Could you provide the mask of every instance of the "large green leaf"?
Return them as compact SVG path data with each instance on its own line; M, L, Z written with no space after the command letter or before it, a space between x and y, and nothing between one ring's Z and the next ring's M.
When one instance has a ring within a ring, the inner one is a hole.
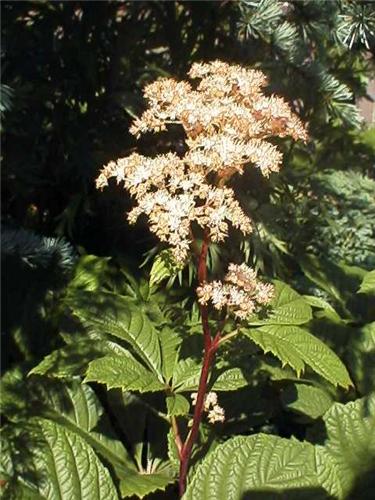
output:
M306 364L310 366L313 370L333 384L348 388L352 383L345 367L341 361L331 349L318 339L303 329L296 326L269 325L254 329L248 329L243 332L266 352L270 352L280 359L284 365L288 364L295 369L299 376L304 369Z
M236 367L235 368L231 368L223 372L218 376L213 385L212 388L213 391L234 391L250 384L244 373L243 369Z
M128 342L135 351L141 358L158 376L161 380L161 356L158 333L147 316L139 307L127 298L119 295L108 293L98 294L87 294L85 301L80 302L79 307L74 307L74 312L81 320L86 327L97 331L111 334Z
M279 281L275 281L275 296L271 303L271 313L264 318L251 319L249 324L254 325L263 325L267 324L284 325L298 325L306 323L311 320L312 316L311 308L305 299L285 283Z
M375 471L375 397L361 399L345 404L336 403L328 410L323 419L325 424L327 437L324 446L316 445L317 464L320 481L329 492L339 498L345 498L361 475L369 471Z
M150 276L149 283L151 289L167 278L175 277L183 267L183 266L177 264L170 250L162 250L155 258L150 272Z
M145 367L140 363L129 353L127 355L123 354L121 356L109 355L92 361L89 365L86 376L85 381L96 382L106 384L108 389L115 388L122 388L123 390L145 392L153 392L165 389L165 385L156 377L155 373Z
M166 403L168 416L172 416L185 415L189 413L190 407L190 403L185 397L180 394L173 394L166 398Z
M56 379L51 380L38 376L31 376L26 378L20 369L14 369L3 377L1 383L1 411L10 421L15 422L35 416L48 418L62 425L66 428L78 434L88 442L98 453L115 467L130 470L135 469L134 463L123 445L115 436L109 425L106 421L103 409L93 390L86 384L82 384L77 380L66 382Z
M76 426L88 431L96 426L103 412L102 408L93 390L86 384L82 384L77 379L69 382L64 382L58 379L54 380L38 376L26 376L20 366L4 374L1 380L1 412L6 415L8 419L15 421L32 416L48 416L52 418L58 418L62 417Z
M162 372L164 377L167 382L169 382L173 375L176 362L177 362L178 353L178 349L182 341L182 340L171 328L165 327L159 333L160 345L161 349L162 361Z
M294 383L289 385L282 391L281 398L282 402L286 409L291 410L309 417L315 419L323 415L333 403L331 396L327 392L320 388L305 384L298 384Z
M338 322L340 319L340 317L330 303L323 299L323 298L311 295L303 295L304 300L311 306L316 308L326 310L324 311L329 311L333 317L337 318Z
M241 500L245 498L258 498L256 493L264 495L258 497L271 500L277 498L280 491L286 491L285 498L292 499L296 490L304 488L312 489L319 492L319 485L316 472L314 448L311 444L281 438L276 436L260 434L247 437L238 436L229 440L215 449L202 463L198 468L196 473L183 498L185 500L209 500L214 499ZM319 498L316 496L311 496L307 498Z
M370 294L374 295L375 293L375 270L368 272L364 277L360 287L358 291L360 293Z
M175 369L173 374L172 385L176 392L193 391L197 389L199 382L201 370L201 365L196 362L193 358L181 359L175 366Z
M39 418L33 418L23 425L23 442L25 447L21 453L12 453L8 447L8 457L15 472L14 477L7 477L10 483L16 482L15 487L19 486L21 493L20 498L31 498L22 493L26 488L38 498L53 500L80 500L84 498L95 500L116 500L118 496L115 487L107 470L102 464L90 446L81 437L52 421Z
M65 346L52 352L48 355L35 367L30 372L30 374L44 375L52 377L63 378L69 378L73 376L84 374L90 361L105 354L106 350L103 342L98 341L94 342L76 342Z
M110 274L109 262L110 258L106 257L100 257L93 255L85 255L80 257L79 261L75 267L74 277L70 282L68 288L68 293L74 290L96 291L100 289L108 278Z
M164 490L171 483L175 481L175 478L159 473L135 473L133 474L128 474L120 483L120 490L122 498L131 497L135 496L142 499L147 495L158 490Z

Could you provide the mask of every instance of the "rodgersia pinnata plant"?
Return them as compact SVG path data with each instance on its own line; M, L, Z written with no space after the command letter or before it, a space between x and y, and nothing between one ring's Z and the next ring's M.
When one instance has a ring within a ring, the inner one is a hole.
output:
M149 106L131 127L131 133L138 137L143 133L164 131L172 124L180 124L185 134L186 153L180 155L173 151L153 157L143 156L136 153L109 163L102 169L96 182L99 189L104 188L112 176L126 188L134 199L135 205L128 215L129 222L134 224L141 215L146 216L151 231L169 246L175 260L180 266L192 258L196 260L197 272L196 297L199 305L204 345L198 389L191 395L193 416L186 426L181 426L175 415L170 420L179 459L179 494L184 495L192 451L197 441L200 425L203 418L212 424L225 421L225 408L221 407L216 392L210 391L208 383L219 347L237 335L240 327L260 312L267 315L275 295L275 286L262 281L254 270L245 264L229 263L222 281L209 279L207 267L207 257L210 244L225 241L231 226L246 235L252 232L252 217L244 212L231 185L232 178L243 175L245 168L258 168L265 178L281 169L282 155L278 147L271 142L274 137L291 137L295 140L307 141L306 128L281 97L266 94L267 78L262 72L219 61L193 64L188 74L193 83L166 78L158 80L146 86L144 94ZM314 355L298 351L301 361L293 363L292 355L278 349L279 332L267 343L268 330L262 333L263 337L255 336L251 339L266 351L270 351L300 372L305 362L314 366ZM338 381L319 365L315 370L335 383L350 385L345 369L334 355L330 353L339 369L344 369L343 382ZM234 326L230 332L225 326L229 320ZM303 335L295 327L290 335ZM293 317L291 324L299 324Z
M206 395L207 382L217 348L225 339L220 331L212 331L209 322L209 303L218 311L226 310L240 320L251 317L258 308L269 303L273 295L273 285L261 283L255 271L244 264L240 265L230 264L223 282L208 280L206 260L210 242L222 242L228 235L229 223L246 235L252 231L251 218L242 210L234 191L228 184L233 176L242 174L247 166L258 168L265 177L280 169L283 154L269 140L275 136L306 140L307 135L305 127L283 99L274 95L266 96L263 91L268 79L261 71L251 70L219 61L207 63L194 63L189 72L190 79L200 82L194 87L186 81L179 82L172 79L162 79L147 85L143 93L150 106L133 124L131 132L138 137L143 133L165 131L170 124L180 124L185 131L186 153L181 157L172 151L152 158L143 156L137 153L111 162L103 168L97 180L97 188L106 187L109 178L115 177L118 183L123 183L137 203L127 217L132 224L144 213L148 218L150 230L170 246L177 262L183 263L191 253L197 253L198 283L197 293L201 314L204 339L204 355L198 392L194 398L194 416L190 431L184 439L175 425L175 436L180 458L180 494L184 492L190 456L204 411L209 411L209 421L222 420L225 412L217 405L216 394L210 411L208 406L213 394ZM197 243L198 231L203 232L203 241L199 249Z

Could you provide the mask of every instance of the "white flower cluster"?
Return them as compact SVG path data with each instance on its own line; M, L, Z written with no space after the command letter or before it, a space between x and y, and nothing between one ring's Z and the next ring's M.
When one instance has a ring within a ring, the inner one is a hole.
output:
M223 408L218 405L218 400L216 392L210 392L205 395L204 404L204 412L207 412L208 421L213 424L217 422L225 422L225 413ZM192 401L192 405L195 406L197 399L197 393L192 393L191 395Z
M233 263L229 265L228 270L223 282L219 281L215 281L208 283L203 283L197 290L198 300L203 305L207 305L210 301L215 309L220 310L226 308L240 319L244 319L253 315L260 306L270 303L274 294L274 287L270 284L263 283L257 279L256 272L245 264L237 265Z
M151 158L134 153L128 157L108 164L97 179L97 187L104 187L108 182L108 177L115 177L118 183L123 181L125 186L134 197L137 203L128 215L129 222L134 223L142 213L147 214L150 224L150 229L158 236L160 240L168 242L171 247L177 262L182 262L186 259L191 241L190 229L193 222L204 228L208 228L211 240L215 242L222 241L228 234L229 222L245 234L251 232L251 220L244 214L234 195L232 188L213 186L208 183L203 173L195 169L191 169L185 161L172 153Z
M273 136L291 136L295 139L307 139L306 131L300 120L291 110L289 106L282 98L275 96L265 96L261 89L267 85L267 78L261 71L249 70L237 65L232 65L219 61L214 61L209 63L194 63L189 73L190 78L201 80L195 91L188 82L177 82L172 79L161 79L146 86L144 94L150 105L143 115L137 119L131 129L132 133L138 136L143 132L165 130L168 123L180 123L184 128L188 138L187 145L195 151L189 158L193 162L202 163L202 158L207 157L206 168L219 171L229 165L234 167L236 171L242 172L244 164L251 162L260 168L263 174L268 176L271 171L279 171L282 155L267 139Z
M130 131L137 136L148 131L160 132L172 123L181 124L186 134L187 153L181 158L172 152L150 158L135 153L106 165L101 171L96 183L98 188L104 188L112 176L124 184L138 204L129 214L129 221L133 224L141 213L146 214L150 222L150 228L161 240L170 243L177 261L185 261L191 242L191 228L193 223L208 230L212 241L222 241L228 235L229 223L246 234L251 232L251 222L242 210L232 189L225 185L234 174L242 174L246 164L255 164L265 176L280 169L282 154L268 139L273 136L285 137L289 135L296 139L307 139L306 130L299 119L281 97L263 95L262 89L268 84L264 73L217 61L209 63L194 63L189 73L190 78L201 79L195 90L187 81L178 82L172 79L160 79L146 86L144 94L150 105L141 117L136 119Z

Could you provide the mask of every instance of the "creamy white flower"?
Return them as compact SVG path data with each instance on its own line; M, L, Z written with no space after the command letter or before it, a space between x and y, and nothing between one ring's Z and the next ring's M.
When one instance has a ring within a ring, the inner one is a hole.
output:
M266 284L259 281L254 270L245 264L238 265L234 264L230 264L226 275L223 282L217 281L202 284L197 290L198 300L201 304L206 305L211 302L214 308L220 310L226 308L238 318L242 320L253 315L260 306L268 304L272 299L274 292L274 287L270 284Z
M222 423L225 421L225 413L223 408L218 405L215 405L208 413L208 421L212 424L219 422Z
M136 119L130 131L138 137L141 133L165 130L170 123L178 123L185 129L187 150L183 159L171 152L151 158L134 153L118 160L109 162L101 171L96 181L97 188L101 189L107 186L109 178L113 177L129 191L136 204L128 216L129 223L134 223L143 212L148 218L151 231L157 235L161 241L169 243L176 258L181 262L188 256L191 239L191 226L196 225L207 230L213 242L223 241L228 235L230 225L247 235L252 229L251 221L241 208L232 189L224 186L234 174L242 174L247 164L256 165L265 177L279 170L282 156L277 147L269 142L269 137L290 135L295 139L306 140L307 135L303 125L284 100L276 96L265 96L262 91L268 80L262 72L249 69L219 61L207 63L194 63L188 75L200 80L195 90L188 82L164 78L147 85L143 92L150 105L140 118ZM221 308L223 301L221 292L216 287L214 307ZM259 296L267 300L269 289L259 289ZM239 308L239 314L243 315L243 310Z

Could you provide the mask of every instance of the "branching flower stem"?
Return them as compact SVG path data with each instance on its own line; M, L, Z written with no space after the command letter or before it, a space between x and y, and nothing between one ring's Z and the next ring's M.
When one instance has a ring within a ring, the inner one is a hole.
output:
M240 333L239 330L235 330L235 331L229 333L224 336L223 335L219 341L219 346L221 345L232 338L236 336Z
M180 458L179 492L181 498L184 493L186 488L186 480L193 446L197 438L198 434L204 406L204 401L207 390L207 383L216 352L219 346L220 334L219 332L213 339L209 328L208 311L207 306L201 305L200 309L201 311L202 324L204 337L204 352L203 361L193 419L192 427L181 449ZM209 245L209 234L205 233L198 262L198 278L199 284L205 283L207 276L207 256Z

